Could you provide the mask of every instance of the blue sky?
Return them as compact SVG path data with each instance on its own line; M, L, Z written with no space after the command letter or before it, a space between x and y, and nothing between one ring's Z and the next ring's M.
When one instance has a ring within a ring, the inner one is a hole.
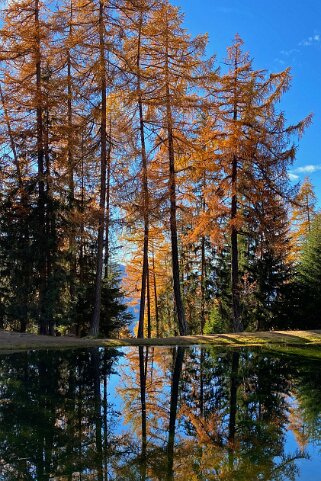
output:
M223 61L226 53L226 47L232 43L235 34L239 33L245 43L245 48L254 60L254 68L265 69L271 72L278 72L290 66L292 75L292 86L282 99L281 107L290 123L295 123L310 113L314 114L313 122L301 140L297 158L290 172L294 182L302 181L306 175L310 176L321 205L321 0L171 0L185 13L185 26L193 35L207 32L209 36L209 53L217 54L217 66Z

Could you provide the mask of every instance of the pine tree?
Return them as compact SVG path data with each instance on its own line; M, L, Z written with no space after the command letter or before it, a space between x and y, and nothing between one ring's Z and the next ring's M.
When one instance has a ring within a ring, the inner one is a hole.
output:
M308 327L313 329L320 328L321 322L321 250L321 214L316 214L311 224L311 227L304 245L300 264L298 269L299 273L299 284L301 288L300 297L300 306L301 314L305 329Z
M294 200L291 221L292 225L291 244L292 245L290 257L294 262L298 262L303 245L311 229L312 222L315 215L316 197L313 187L309 178L306 178L300 187L300 189Z

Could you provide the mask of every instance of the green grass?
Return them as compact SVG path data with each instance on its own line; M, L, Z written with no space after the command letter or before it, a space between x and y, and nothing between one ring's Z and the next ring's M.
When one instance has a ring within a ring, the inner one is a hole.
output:
M35 349L51 349L74 348L81 348L99 346L111 347L132 346L174 346L207 345L212 346L247 347L252 347L259 346L281 350L288 350L290 348L298 350L303 349L303 353L307 353L306 348L313 349L319 354L318 345L321 350L321 331L277 331L250 333L248 332L236 334L222 334L198 336L173 337L169 338L139 339L104 339L84 338L80 339L72 337L58 337L40 336L29 334L22 334L0 331L0 351L5 351Z

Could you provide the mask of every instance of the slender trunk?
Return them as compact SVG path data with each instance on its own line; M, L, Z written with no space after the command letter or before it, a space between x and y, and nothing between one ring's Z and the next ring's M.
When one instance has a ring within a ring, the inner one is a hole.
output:
M160 336L159 323L159 312L158 305L157 286L156 277L155 262L154 247L153 249L152 258L153 273L153 277L154 297L155 310L156 330L156 337L158 337Z
M46 234L44 242L44 246L46 259L46 274L47 290L46 294L48 295L48 291L50 284L50 280L53 274L53 263L54 251L56 243L55 223L52 199L51 194L50 178L51 176L50 168L49 141L49 124L48 91L46 91L46 107L44 110L44 135L43 133L44 144L45 174L45 199L46 203L45 218L45 228ZM54 304L50 303L46 310L46 320L48 328L48 334L52 336L54 335L54 324L52 308L53 308Z
M205 352L203 348L201 348L200 351L200 401L199 405L200 409L200 415L203 416L204 416L204 366L205 356Z
M8 134L10 141L10 145L12 152L13 156L13 160L16 170L18 182L19 189L22 190L23 187L21 171L19 160L12 130L11 125L10 119L5 99L2 88L0 83L0 95L4 117L7 128Z
M179 385L182 368L183 364L185 349L181 347L178 347L176 353L172 381L171 389L170 410L169 428L167 450L168 459L167 466L167 476L166 481L172 481L174 478L173 468L174 460L174 451L175 439L176 423L178 403L179 391Z
M172 257L172 269L176 310L179 330L180 335L188 335L188 327L186 322L184 308L182 300L180 284L180 275L179 260L178 245L177 222L177 210L176 187L175 156L173 130L173 121L171 103L171 99L169 83L169 57L168 34L166 40L165 76L166 80L166 127L168 138L169 177L170 216L171 245Z
M147 373L148 351L148 345L146 348L146 357L145 359L144 348L143 346L139 346L139 356L140 378L140 388L141 410L141 424L142 434L141 457L141 479L145 481L146 475L147 448L147 436L146 397L146 379Z
M309 199L309 195L307 193L307 212L308 228L308 232L311 232L311 217L310 208Z
M205 321L206 323L205 314L206 291L206 268L205 247L205 238L206 237L202 236L201 243L201 332L202 336L204 333Z
M237 215L237 159L234 155L232 166L232 192L231 219L232 223L231 238L231 274L232 296L232 312L233 328L234 332L238 332L242 330L240 322L240 310L239 287L239 270L238 247L238 232L235 223Z
M95 409L94 413L95 425L95 441L96 445L97 465L97 481L103 481L103 449L102 426L101 406L102 404L101 398L100 381L100 357L98 348L91 349L92 359L93 378L94 398L94 403Z
M104 471L104 481L108 481L108 462L109 464L108 455L108 386L107 375L105 372L104 376L103 387L103 449Z
M84 139L82 134L81 145L81 184L80 207L81 218L80 229L80 234L79 257L79 277L80 287L84 286L83 285L84 277L84 235L85 231L84 224L85 200L85 183L84 174L85 176L84 169Z
M101 111L100 134L101 153L100 158L101 163L100 182L100 191L99 214L98 219L99 225L98 229L97 252L96 278L95 282L94 303L94 309L90 327L90 335L97 336L99 332L101 304L102 279L103 269L103 254L104 242L105 220L106 185L107 146L107 129L106 98L106 72L105 49L105 41L104 0L100 0L99 7L99 35L100 41L99 45L100 49L100 76L101 98Z
M71 302L73 303L75 295L75 286L76 272L77 268L75 251L76 245L76 235L73 215L75 206L75 196L74 173L74 159L73 150L74 146L73 121L73 107L72 103L73 95L72 72L71 54L70 47L68 47L67 52L67 134L68 132L67 143L68 171L68 191L70 218L69 241L69 290ZM73 0L70 0L70 16L69 39L72 39L73 31Z
M149 266L148 264L147 277L147 326L148 338L151 338L151 305L150 286L150 275Z
M84 211L85 207L84 202L85 197L84 166L84 138L81 134L81 184L80 207L81 220L80 225L80 231L79 254L79 287L81 292L83 287L84 281L84 272L85 266L84 257L85 259L84 252ZM77 316L76 329L76 335L80 337L81 331L81 325L80 321L79 316Z
M237 401L238 378L239 360L240 356L238 352L232 352L232 361L230 383L230 406L229 419L228 436L229 442L234 442L236 430L236 423Z
M229 452L229 461L230 469L234 468L233 467L233 456L234 449L236 429L237 403L237 392L239 385L238 375L240 354L237 352L232 352L232 361L230 381L230 393L229 416L228 432Z
M238 159L236 154L234 154L232 160L232 173L231 180L232 184L231 186L232 190L231 211L231 222L232 226L231 233L231 277L232 299L232 319L234 332L239 332L243 330L242 324L240 318L239 269L238 246L238 232L236 224L238 208L238 201L237 197L238 187ZM237 99L237 83L238 81L237 76L238 62L236 58L235 63L235 81L233 122L236 122L238 118Z
M105 266L104 275L105 279L108 279L109 275L110 253L110 222L111 224L110 217L110 199L111 177L111 151L112 147L111 138L111 133L112 122L110 116L109 123L109 142L107 154L107 168L106 191L106 219L105 224L106 222L105 231L105 247L104 268Z
M206 275L207 277L206 268L206 239L203 234L201 241L201 334L204 335L204 329L206 321ZM203 176L201 202L201 207L203 214L206 209L206 203L204 195L204 192L206 188L206 175L204 171Z
M72 416L67 422L66 433L68 437L68 440L66 444L66 459L75 459L77 452L77 445L74 441L77 437L77 433L76 428L77 424L76 417ZM66 385L68 386L66 395L66 399L68 399L68 405L72 407L72 412L75 413L77 405L76 393L78 393L76 375L76 369L68 369L68 379ZM68 481L72 481L72 472L70 472L68 476ZM70 364L69 363L66 365L70 366Z
M77 368L76 366L77 371L78 387L77 406L77 410L75 410L76 418L76 423L77 435L73 441L77 443L76 446L78 459L82 459L83 433L84 435L83 424L83 409L86 409L83 402L83 384L85 377L82 372L81 363L80 357L78 357L77 362Z
M38 209L39 229L38 233L39 253L38 260L39 258L39 332L43 335L48 334L48 323L46 319L46 311L45 307L47 286L46 269L46 249L43 247L46 241L45 222L45 194L44 171L44 152L43 129L42 78L40 39L39 0L35 0L35 8L34 12L35 16L35 62L36 90L35 102L36 108L37 151L38 188Z
M141 35L143 19L143 11L140 16L137 57L137 80L138 102L141 148L142 170L142 181L143 203L144 234L143 253L143 263L141 287L140 308L139 318L138 335L139 339L144 337L144 325L145 307L148 271L149 234L149 201L148 178L148 172L147 157L145 137L144 119L143 112L143 103L141 87L140 63L141 49Z

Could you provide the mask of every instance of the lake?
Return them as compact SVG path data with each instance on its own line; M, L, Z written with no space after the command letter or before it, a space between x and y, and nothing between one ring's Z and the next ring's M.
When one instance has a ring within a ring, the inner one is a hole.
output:
M233 350L224 348L161 348L132 347L115 349L99 348L53 351L32 351L0 355L0 480L75 481L200 481L285 481L289 480L316 481L321 480L321 361L299 356L277 354L258 349Z

